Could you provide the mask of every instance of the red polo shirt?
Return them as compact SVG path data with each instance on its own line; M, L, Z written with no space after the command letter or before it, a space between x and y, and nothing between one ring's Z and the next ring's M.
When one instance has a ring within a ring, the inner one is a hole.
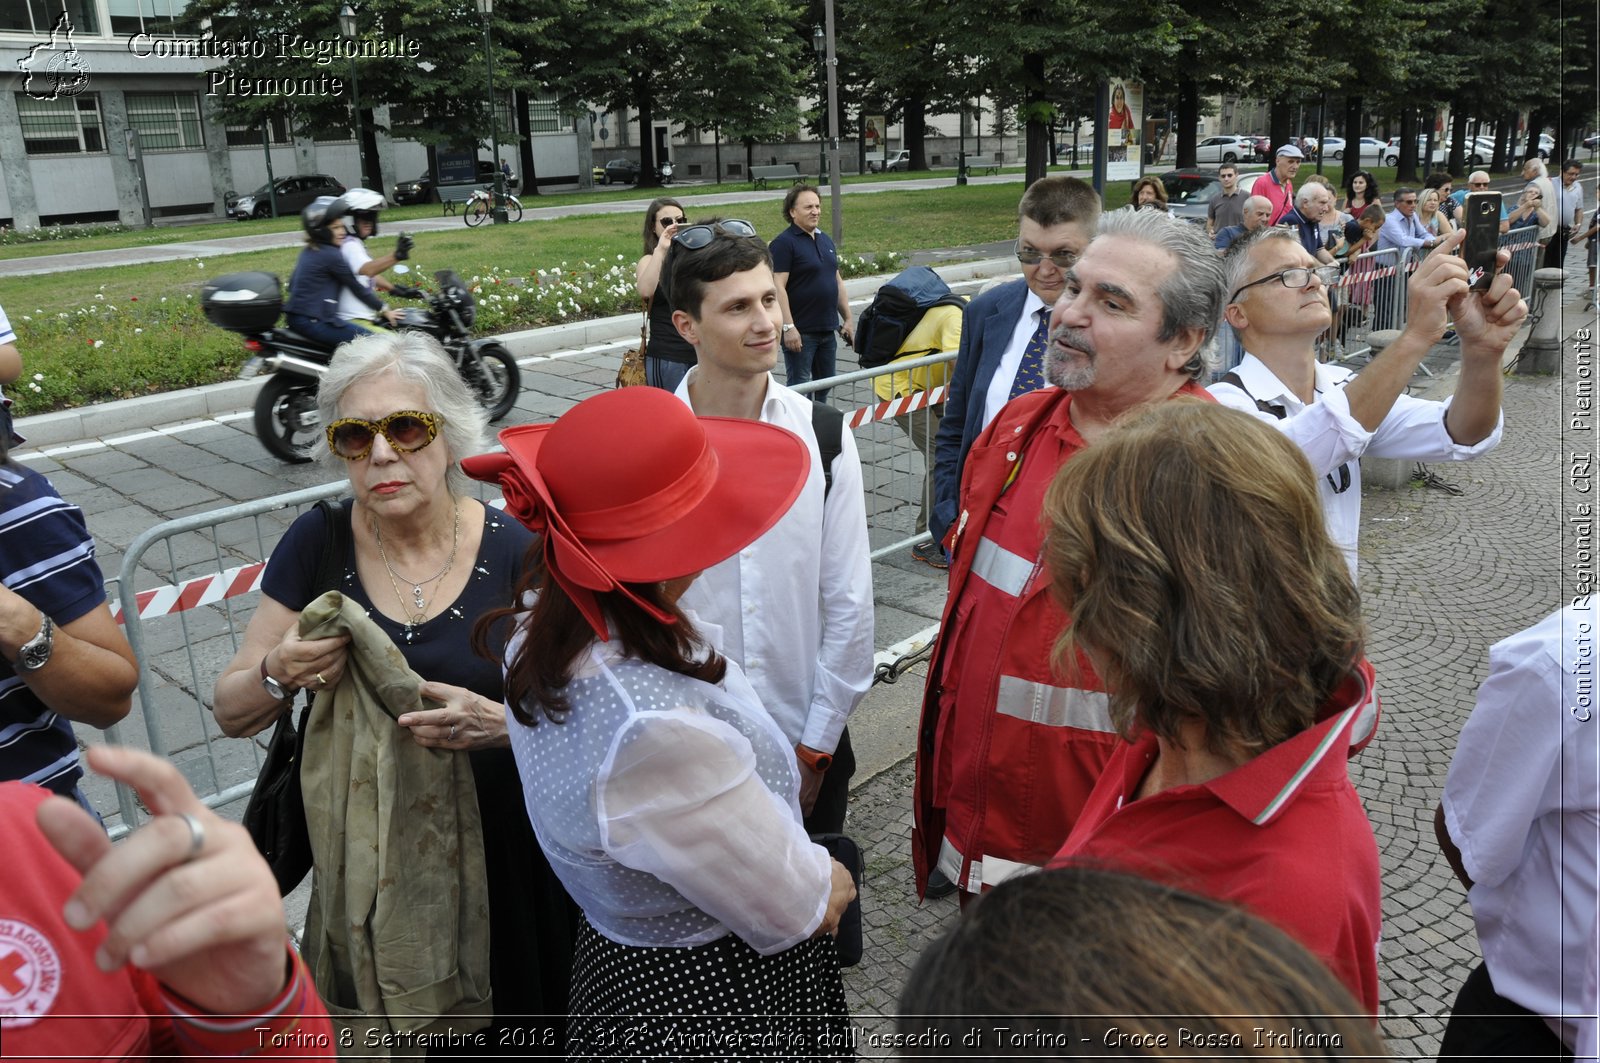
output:
M1370 1012L1377 1013L1379 997L1376 956L1381 926L1380 865L1372 828L1346 770L1352 728L1367 697L1367 683L1353 678L1336 699L1339 706L1311 728L1208 783L1173 788L1138 800L1132 799L1157 756L1157 739L1147 732L1116 750L1052 867L1079 859L1118 867L1236 905L1276 925L1321 958Z

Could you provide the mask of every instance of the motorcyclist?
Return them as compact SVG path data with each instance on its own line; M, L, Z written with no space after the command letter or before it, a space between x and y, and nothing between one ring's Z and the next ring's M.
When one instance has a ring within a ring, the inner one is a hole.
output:
M305 337L333 347L374 331L370 324L342 319L337 312L340 292L348 292L392 325L399 316L396 311L386 309L381 299L358 280L339 250L346 231L344 220L349 208L342 198L322 196L302 210L301 219L307 238L289 283L290 291L286 312L288 326Z
M363 241L378 235L379 212L384 205L384 198L380 193L364 188L352 188L340 196L351 213L345 218L346 236L338 248L351 270L369 291L394 294L406 298L418 298L423 293L417 288L393 282L382 274L408 258L414 242L411 236L403 232L399 236L392 252L379 258L373 258ZM367 304L349 291L340 291L338 313L342 319L371 321L374 313Z

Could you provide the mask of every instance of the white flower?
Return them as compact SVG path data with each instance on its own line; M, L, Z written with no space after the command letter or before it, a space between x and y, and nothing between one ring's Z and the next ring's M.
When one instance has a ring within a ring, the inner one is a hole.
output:
M35 392L42 392L42 390L37 383L30 383L29 388Z
M135 328L134 333L137 335L142 334L143 330L142 328Z
M44 374L36 372L33 376L34 381L44 381Z
M104 344L104 340L96 340L93 344L93 348L97 349L101 348Z

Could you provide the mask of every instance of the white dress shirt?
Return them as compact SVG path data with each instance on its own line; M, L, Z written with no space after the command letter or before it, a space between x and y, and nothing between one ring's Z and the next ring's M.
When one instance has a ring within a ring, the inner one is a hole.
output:
M1574 180L1571 185L1557 184L1558 208L1557 223L1559 227L1575 228L1574 216L1581 217L1584 202L1583 189L1581 180Z
M1364 455L1415 461L1457 461L1472 459L1494 448L1502 438L1503 416L1498 416L1496 426L1485 439L1471 446L1454 443L1443 422L1451 400L1440 402L1400 395L1375 432L1369 432L1351 415L1343 388L1354 375L1349 369L1319 362L1315 367L1314 401L1307 406L1263 363L1248 352L1234 371L1246 386L1243 391L1226 381L1211 385L1208 390L1219 403L1253 415L1280 428L1302 450L1316 474L1330 537L1343 550L1353 578L1357 571L1361 492L1359 458ZM1281 420L1257 407L1257 400L1283 407L1288 416ZM1348 466L1349 486L1341 492L1335 489L1342 481L1340 466Z
M1048 314L1049 306L1030 288L1025 299L1022 313L1014 329L1011 339L986 392L983 414L983 427L987 426L1010 399L1012 388L1024 354L1039 325L1038 311L1043 308Z
M871 685L874 660L873 590L860 459L851 431L845 428L826 504L820 453L812 426L812 401L770 378L759 420L788 429L807 443L812 469L795 503L771 530L736 555L704 571L680 601L723 630L723 653L741 667L764 705L790 741L832 754L849 716ZM688 391L698 372L697 366L686 375L675 394L692 408Z
M1497 994L1541 1015L1567 1046L1592 1049L1597 1005L1593 969L1597 940L1597 838L1600 834L1600 710L1595 706L1596 611L1586 598L1584 608L1569 607L1492 646L1489 675L1479 689L1476 706L1462 730L1442 795L1446 826L1474 883L1469 895L1484 958Z

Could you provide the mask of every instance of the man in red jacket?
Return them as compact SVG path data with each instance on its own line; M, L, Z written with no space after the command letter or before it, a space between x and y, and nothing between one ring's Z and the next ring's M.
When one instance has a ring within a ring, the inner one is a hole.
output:
M1092 678L1064 687L1048 662L1067 617L1051 598L1039 561L1043 538L1040 516L1044 492L1063 463L1098 439L1130 410L1180 394L1207 397L1199 384L1225 292L1222 266L1201 229L1155 212L1118 212L1102 216L1098 235L1066 275L1064 290L1053 309L1044 373L1051 386L1009 402L977 439L966 460L955 524L946 540L952 556L949 595L925 693L918 741L914 847L919 893L934 866L963 889L963 900L1017 872L1044 865L1061 847L1118 738L1108 716L1106 696Z
M132 785L155 817L116 846L82 807L30 783L0 782L0 850L6 866L0 881L0 1040L5 1058L141 1059L172 1056L334 1058L338 1049L328 1016L299 957L290 946L275 879L242 827L223 820L201 804L175 766L144 753L100 745L87 754L91 768Z

